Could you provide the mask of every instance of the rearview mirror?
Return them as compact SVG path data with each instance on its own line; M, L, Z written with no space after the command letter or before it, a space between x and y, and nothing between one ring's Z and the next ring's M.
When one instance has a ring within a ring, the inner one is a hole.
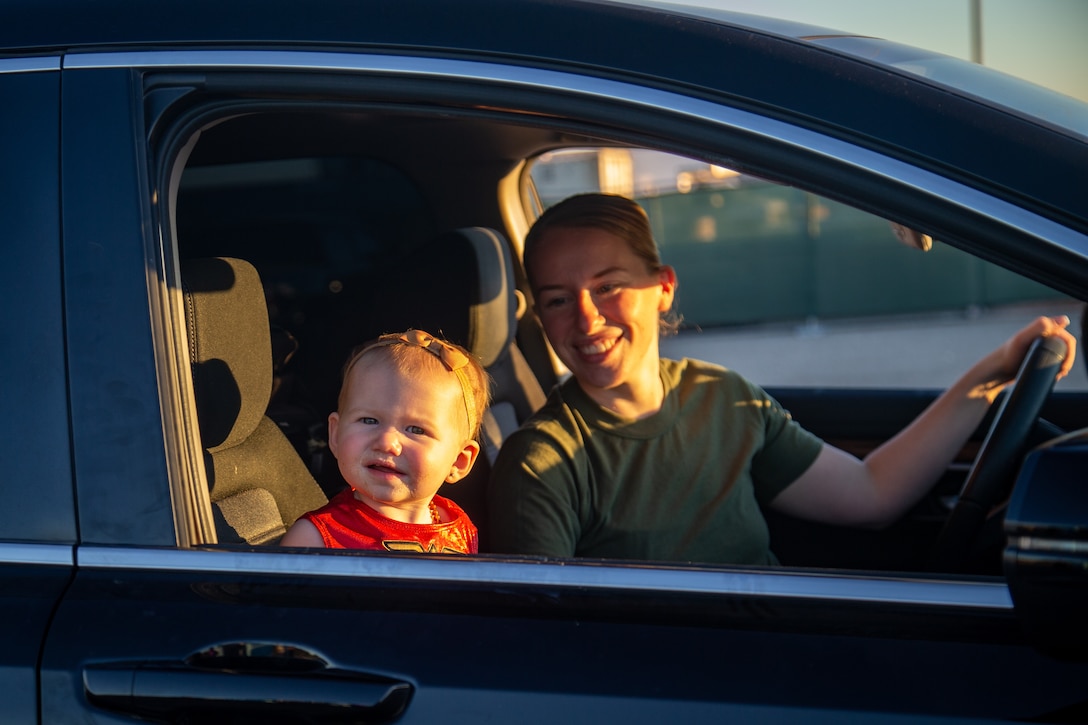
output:
M918 231L894 222L890 222L893 233L898 241L907 246L927 252L932 248L933 240L929 235L923 234Z

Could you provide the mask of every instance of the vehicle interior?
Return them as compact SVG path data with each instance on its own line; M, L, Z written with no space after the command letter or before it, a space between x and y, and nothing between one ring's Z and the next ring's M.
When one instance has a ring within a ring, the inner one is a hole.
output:
M729 335L737 351L794 344L795 354L775 352L810 373L825 363L801 347L844 321L876 329L892 319L920 326L964 323L1010 306L1024 323L1034 311L1079 314L1080 303L1005 270L915 232L917 245L904 244L887 220L792 184L776 183L771 169L735 148L712 157L607 129L507 112L341 102L234 106L210 103L177 133L168 170L177 181L172 220L180 278L195 310L221 310L187 322L192 336L203 330L238 353L268 347L272 357L239 362L255 388L207 393L206 361L225 357L211 348L192 359L205 469L220 545L272 544L304 507L315 507L345 486L327 449L327 417L335 406L341 367L354 347L383 333L416 326L445 336L477 353L496 380L489 455L481 455L470 480L442 492L463 506L481 529L481 555L489 553L482 494L491 459L505 432L529 416L564 372L550 352L535 316L519 258L521 238L539 209L577 191L615 190L635 195L652 216L665 262L676 266L680 277L679 310L687 322L669 350L730 366ZM930 554L986 432L989 418L936 489L902 521L880 532L813 525L768 512L774 549L783 565L885 571L927 570ZM945 383L939 374L919 383L891 370L886 379L843 385L813 377L756 379L807 428L830 443L861 456L894 434L926 406ZM288 507L277 492L249 493L272 476L267 468L230 481L228 467L237 419L249 416L246 425L291 450L306 495ZM1088 425L1080 391L1047 398L1041 422L1032 417L1024 446ZM999 513L988 518L963 568L971 574L1000 574ZM251 279L249 294L234 313L222 314L217 275ZM268 342L232 333L263 316L268 316ZM941 361L926 350L903 362L916 370ZM1002 336L961 352L972 361L1006 339ZM989 297L960 289L963 275L979 280ZM862 379L830 360L826 374ZM774 290L759 282L770 277L786 281Z

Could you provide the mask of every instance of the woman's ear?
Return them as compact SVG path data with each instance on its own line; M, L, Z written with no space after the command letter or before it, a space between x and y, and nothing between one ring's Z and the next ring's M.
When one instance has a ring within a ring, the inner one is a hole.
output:
M458 454L451 468L450 474L445 479L446 483L453 484L465 477L471 470L480 451L480 444L474 440L468 440Z
M659 302L659 312L666 312L671 309L675 295L677 284L677 276L674 268L669 265L663 265L658 272L658 276L662 291L662 296Z

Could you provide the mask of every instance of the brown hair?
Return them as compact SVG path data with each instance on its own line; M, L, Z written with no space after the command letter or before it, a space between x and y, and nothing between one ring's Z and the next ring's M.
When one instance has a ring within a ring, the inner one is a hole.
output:
M599 229L610 233L625 241L633 253L644 261L648 272L656 273L663 268L658 247L653 235L649 218L644 209L636 202L620 195L600 193L587 193L569 197L545 210L530 229L525 239L523 260L530 287L535 287L533 279L533 257L541 247L543 238L553 229L590 228ZM675 332L682 318L672 309L662 314L661 331L666 334Z

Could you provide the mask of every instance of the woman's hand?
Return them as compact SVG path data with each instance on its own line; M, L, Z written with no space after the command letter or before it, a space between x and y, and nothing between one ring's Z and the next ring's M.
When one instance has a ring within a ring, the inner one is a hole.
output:
M1005 382L1011 381L1015 376L1033 341L1038 337L1058 336L1065 341L1068 347L1068 352L1057 375L1058 380L1066 376L1072 368L1076 354L1076 337L1066 329L1071 321L1066 315L1054 317L1038 317L1019 331L994 353L999 354L1000 366L999 370Z
M1070 372L1075 360L1076 338L1066 329L1070 321L1066 315L1054 317L1038 317L1016 333L998 348L978 362L959 383L968 386L967 398L984 399L990 403L1013 381L1034 339L1043 336L1053 336L1062 338L1067 344L1068 352L1056 376L1059 380Z

